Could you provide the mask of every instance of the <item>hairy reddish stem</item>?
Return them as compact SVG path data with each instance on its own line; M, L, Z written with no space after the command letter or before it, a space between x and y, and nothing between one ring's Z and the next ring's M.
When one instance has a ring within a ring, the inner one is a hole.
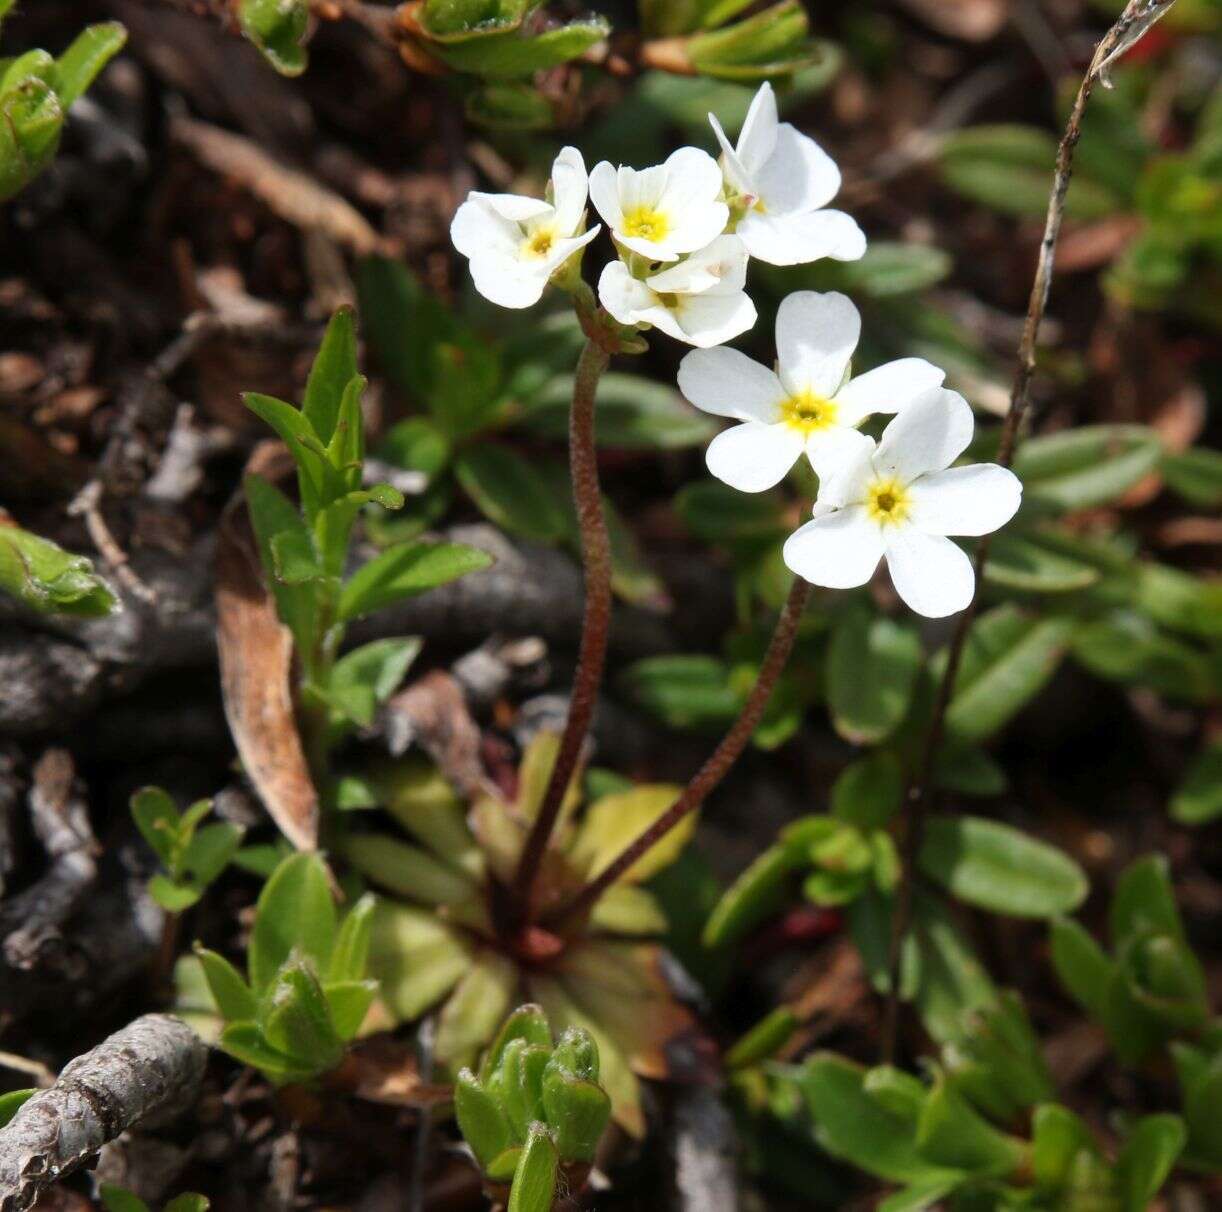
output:
M726 776L743 751L758 725L777 681L789 658L800 620L809 597L810 585L800 577L796 577L771 638L755 683L741 712L714 751L688 783L677 799L656 821L625 848L613 862L579 892L561 911L558 917L570 918L587 910L645 854L690 813L697 809Z
M595 399L598 383L610 360L608 351L592 338L585 342L575 374L569 429L571 478L582 551L585 586L585 601L578 661L566 722L548 785L525 845L514 879L514 901L525 925L534 917L537 877L567 789L576 770L591 721L604 669L611 612L611 556L598 476L595 437Z

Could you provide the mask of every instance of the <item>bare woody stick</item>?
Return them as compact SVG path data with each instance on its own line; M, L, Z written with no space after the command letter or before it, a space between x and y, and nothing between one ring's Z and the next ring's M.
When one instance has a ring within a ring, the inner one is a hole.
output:
M1002 427L997 462L1004 467L1011 465L1018 436L1028 408L1030 383L1035 369L1038 338L1050 292L1056 252L1083 116L1097 80L1107 85L1107 68L1170 9L1175 0L1129 0L1120 17L1098 44L1077 93L1058 151L1042 240L1018 352L1018 359L1009 407ZM970 627L974 619L983 571L988 557L991 536L982 537L975 555L975 596L958 621L948 649L948 657L914 779L908 791L902 850L904 878L900 887L891 940L889 993L883 1027L882 1056L889 1062L894 1056L897 1033L902 942L911 924L915 865L923 836L926 811L932 796L933 769L945 731L945 720Z
M139 1018L68 1064L52 1087L33 1096L0 1133L0 1212L26 1212L47 1187L91 1160L105 1144L145 1119L165 1120L190 1107L197 1097L208 1050L191 1028L174 1016L154 1014Z

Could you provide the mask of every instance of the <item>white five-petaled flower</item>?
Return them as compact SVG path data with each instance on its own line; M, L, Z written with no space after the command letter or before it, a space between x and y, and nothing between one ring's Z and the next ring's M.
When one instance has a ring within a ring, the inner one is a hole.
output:
M705 349L740 335L754 324L757 316L756 308L744 291L748 253L736 236L721 236L693 255L644 280L635 279L621 261L607 263L599 280L599 299L608 312L620 323L630 325L648 323L675 338Z
M974 570L969 558L947 535L979 536L997 530L1015 514L1021 501L1021 483L1012 472L994 464L951 466L971 441L974 417L964 398L951 391L935 387L910 405L889 424L877 446L865 448L821 484L812 519L786 540L782 555L789 568L812 583L833 588L849 588L867 583L884 555L896 591L912 610L929 617L942 617L966 609L974 593Z
M564 147L554 161L551 178L553 202L516 195L496 195L473 191L459 208L451 225L451 238L458 251L469 258L472 276L478 291L495 304L512 308L527 308L539 300L551 276L574 253L597 236L600 227L579 234L587 202L588 180L582 155L575 147Z
M617 169L604 160L590 174L590 199L619 244L653 261L673 261L683 254L702 249L725 230L730 211L721 197L723 178L715 160L705 152L688 146L675 151L664 164L638 171L624 165Z
M696 350L683 357L677 380L684 397L703 411L741 421L714 438L705 456L711 473L741 491L760 492L779 483L804 451L821 478L874 444L856 428L871 414L899 412L926 391L943 383L943 372L922 358L902 358L846 381L850 360L860 334L860 315L851 301L843 294L804 291L788 295L779 307L776 322L777 368L775 372L731 348Z
M743 213L735 228L752 257L776 265L804 264L823 257L855 261L865 253L866 239L855 221L843 211L824 209L839 190L842 176L833 160L810 138L788 123L779 123L775 95L770 84L765 81L753 99L735 149L730 143L718 119L710 113L709 118L722 149L722 160L729 193Z

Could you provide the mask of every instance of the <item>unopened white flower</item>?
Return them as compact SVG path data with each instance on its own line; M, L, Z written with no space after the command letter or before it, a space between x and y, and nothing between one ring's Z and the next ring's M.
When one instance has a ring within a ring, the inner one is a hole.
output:
M473 281L482 295L503 307L526 308L539 300L552 274L571 256L598 234L600 226L579 234L587 202L588 179L581 153L574 147L564 147L554 161L551 178L553 202L529 197L471 192L456 213L451 228L451 238L458 251L469 258Z
M865 253L866 239L855 221L843 211L824 209L840 189L841 175L834 161L810 138L788 123L779 123L775 96L770 83L764 82L753 99L735 149L714 114L708 115L722 150L722 162L729 191L737 208L744 211L734 230L743 239L751 256L774 265L802 264L824 257L855 261Z
M784 561L794 572L815 584L840 589L866 584L884 556L897 593L917 614L939 618L966 609L974 593L974 570L969 558L947 535L979 536L997 530L1015 514L1021 501L1021 483L1012 472L994 464L950 466L972 440L973 416L964 398L951 391L935 387L905 409L887 427L877 447L866 448L821 485L812 520L801 527L784 543Z
M617 169L605 161L596 165L590 176L590 196L595 207L621 245L653 261L675 261L679 256L705 247L725 230L730 210L722 199L722 174L715 160L705 152L689 146L675 151L664 164L639 171L623 165Z
M720 433L710 444L706 457L711 473L741 491L758 492L778 484L804 451L821 478L874 444L856 428L873 413L898 413L924 392L943 383L944 372L921 358L903 358L846 381L850 360L860 335L860 315L844 294L803 291L786 296L778 310L776 326L777 366L776 372L729 348L692 351L681 362L677 382L686 399L704 411L743 422Z
M676 339L704 348L729 340L750 328L758 316L754 305L743 289L748 256L741 242L734 236L721 236L693 255L644 280L635 279L620 260L606 264L599 281L599 299L608 312L623 325L650 324Z

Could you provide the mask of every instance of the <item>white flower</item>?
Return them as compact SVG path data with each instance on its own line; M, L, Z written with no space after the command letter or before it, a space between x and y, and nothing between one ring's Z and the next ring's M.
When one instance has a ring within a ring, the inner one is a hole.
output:
M873 443L856 429L870 414L899 412L928 389L941 385L944 372L920 358L897 359L846 382L850 359L860 335L860 313L844 294L805 291L787 295L778 310L776 326L778 365L775 372L733 349L723 348L689 352L679 366L678 385L687 399L701 410L743 422L714 437L705 457L712 474L741 491L758 492L778 484L804 451L821 478Z
M858 260L865 253L866 239L855 221L845 212L823 209L839 190L841 179L837 166L816 142L788 123L778 123L777 103L770 83L764 82L753 100L738 139L737 149L731 146L716 116L708 114L723 153L722 162L730 194L745 211L734 230L743 240L751 256L774 265L802 264L827 256L840 260Z
M652 261L675 261L679 256L705 247L725 230L730 210L721 199L722 176L715 160L705 152L689 146L675 151L664 164L639 171L623 165L617 169L605 161L596 165L590 176L591 201L620 244Z
M951 391L935 387L905 409L888 426L876 448L867 448L821 485L812 520L801 527L784 544L783 559L792 570L814 584L843 589L867 583L884 555L896 590L912 610L929 617L941 617L966 609L975 591L972 561L947 535L979 536L997 530L1013 516L1020 504L1022 484L1010 470L990 464L950 467L972 439L973 416L964 398Z
M644 280L634 279L622 261L608 262L599 280L599 301L616 320L625 325L650 324L677 339L705 348L728 340L750 328L758 315L754 305L744 291L748 255L741 241L734 236L721 236L684 260Z
M553 202L522 196L472 192L456 212L451 228L451 238L458 251L469 258L472 276L478 291L495 304L512 308L526 308L539 300L552 274L571 256L598 234L600 226L578 235L585 214L588 180L582 155L575 147L564 147L554 161L551 180Z

